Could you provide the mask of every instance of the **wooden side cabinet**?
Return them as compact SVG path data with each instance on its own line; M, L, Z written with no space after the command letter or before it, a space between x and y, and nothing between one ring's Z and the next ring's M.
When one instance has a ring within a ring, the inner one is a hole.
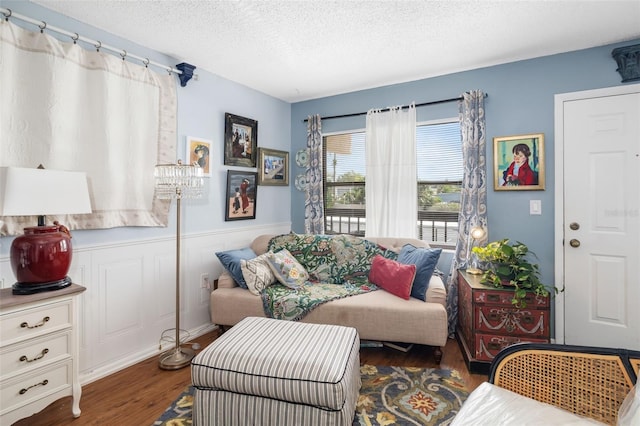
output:
M458 274L458 317L457 338L470 371L479 372L487 372L491 362L500 350L515 343L528 342L548 343L550 338L550 327L549 323L550 309L550 302L549 297L537 296L533 293L527 294L525 301L527 306L521 309L515 308L512 304L513 290L507 288L501 289L484 285L480 283L481 276L468 274L461 270Z
M0 289L0 425L10 425L20 419L33 415L61 397L72 396L72 417L80 416L79 404L81 392L78 374L79 370L78 296L86 289L79 285L73 284L64 289L27 295L13 295L10 288Z

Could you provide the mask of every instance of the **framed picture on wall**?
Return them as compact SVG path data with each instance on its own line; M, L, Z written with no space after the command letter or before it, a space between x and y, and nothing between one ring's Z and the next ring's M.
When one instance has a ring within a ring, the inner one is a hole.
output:
M225 165L248 167L256 167L257 149L257 139L258 123L254 120L229 113L225 113L224 162Z
M524 190L545 190L544 136L544 134L534 134L499 137L493 138L494 164L494 190L499 191Z
M258 173L254 172L246 172L234 170L227 170L226 198L225 221L255 219L256 215L257 195L257 185Z
M289 182L289 175L288 171L289 167L289 152L263 148L258 148L258 184L261 185L288 186Z
M198 164L203 170L203 174L206 178L211 176L210 155L212 141L197 137L187 136L186 149L186 157L188 164Z

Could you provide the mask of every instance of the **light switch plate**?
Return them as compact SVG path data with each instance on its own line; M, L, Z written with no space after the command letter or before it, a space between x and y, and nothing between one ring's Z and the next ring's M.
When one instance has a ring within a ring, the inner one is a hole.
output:
M541 200L530 200L530 215L540 215L542 214L541 207Z

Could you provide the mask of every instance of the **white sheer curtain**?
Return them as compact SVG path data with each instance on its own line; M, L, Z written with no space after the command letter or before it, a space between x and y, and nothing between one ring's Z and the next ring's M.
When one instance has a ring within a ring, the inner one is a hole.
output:
M71 42L63 42L45 33L26 30L2 19L0 26L0 166L36 167L41 163L45 168L87 172L93 212L88 215L48 218L48 222L57 219L72 229L107 228L122 226L166 226L169 203L154 199L153 169L156 163L175 162L176 148L177 106L175 76L155 73L150 69L109 54L87 49ZM34 226L32 217L4 217L0 233L11 236L20 233L25 225Z
M383 112L372 110L367 113L365 154L366 160L366 237L404 237L417 238L417 183L416 160L416 120L415 105L411 104L408 108L395 107Z

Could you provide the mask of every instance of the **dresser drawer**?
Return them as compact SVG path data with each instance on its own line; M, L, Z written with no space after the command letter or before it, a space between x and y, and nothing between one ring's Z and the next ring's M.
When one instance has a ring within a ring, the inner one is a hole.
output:
M526 309L519 309L500 307L488 305L476 305L474 308L474 327L477 332L491 332L500 334L521 335L542 338L549 336L549 321L546 310Z
M548 339L510 336L499 336L487 334L475 334L475 356L474 358L480 361L490 361L504 348L517 343L531 342L534 343L549 343Z
M0 400L2 401L1 416L9 412L55 393L68 390L68 395L71 395L72 371L72 360L70 359L63 362L52 364L46 367L34 370L28 373L0 382Z
M505 290L488 290L477 290L473 292L474 303L505 306L505 307L512 306L513 292ZM533 293L527 293L524 300L528 308L529 307L543 308L549 307L549 297L538 296Z
M72 314L72 306L70 298L58 302L21 310L17 310L3 315L0 321L0 334L2 338L0 345L2 347L42 335L67 328L71 328Z
M0 352L0 381L46 365L58 361L71 357L71 331L67 331L48 335L4 348Z

